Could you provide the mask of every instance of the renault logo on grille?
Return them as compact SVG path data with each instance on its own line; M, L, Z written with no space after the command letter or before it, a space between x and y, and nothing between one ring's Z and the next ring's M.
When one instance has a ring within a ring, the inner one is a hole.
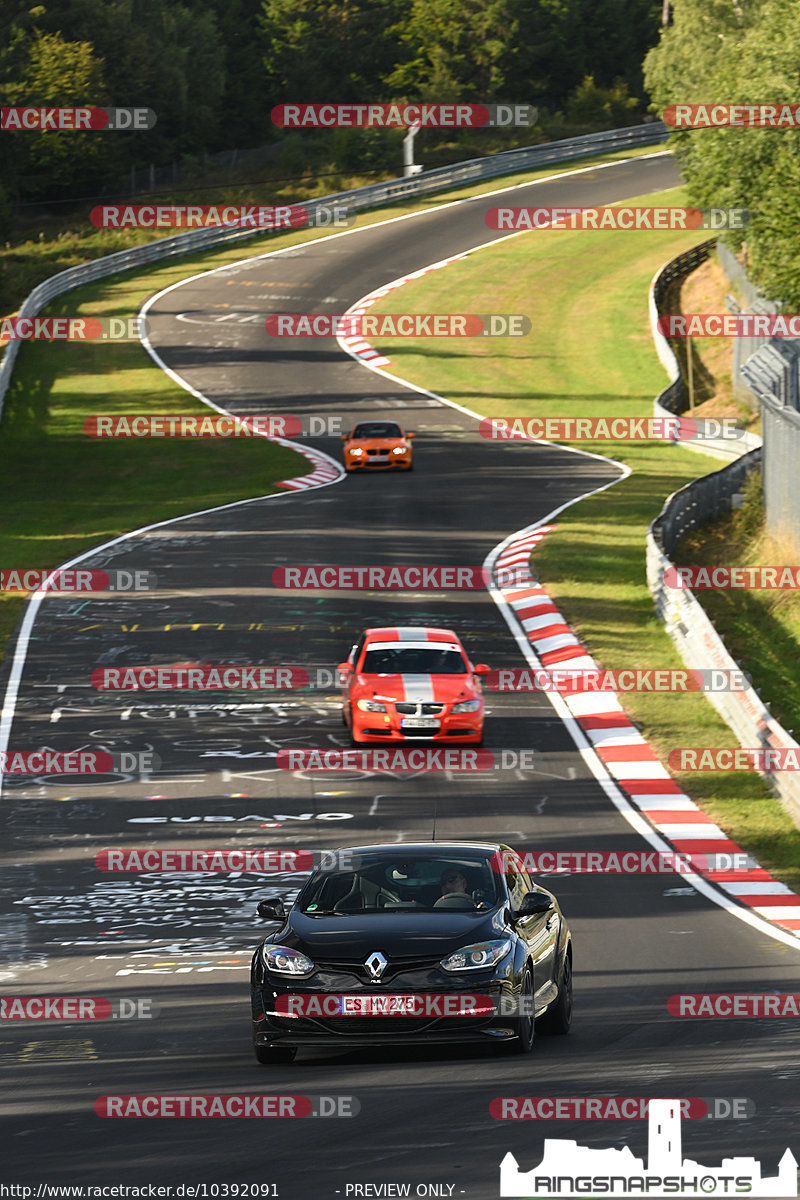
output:
M379 952L374 952L365 960L365 966L370 975L373 982L379 981L387 965L387 959Z

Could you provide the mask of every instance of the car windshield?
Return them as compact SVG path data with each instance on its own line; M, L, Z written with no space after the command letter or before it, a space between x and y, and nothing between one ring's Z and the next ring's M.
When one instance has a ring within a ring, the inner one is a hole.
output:
M396 423L388 422L375 422L373 423L361 423L356 426L351 434L351 438L356 439L383 438L403 438L402 429Z
M362 674L391 674L462 675L467 673L468 668L461 654L458 650L447 647L438 647L434 644L418 647L399 644L395 647L378 647L374 649L367 649L361 670Z
M358 855L355 851L350 861L334 871L321 869L309 881L299 895L297 904L301 911L309 915L384 913L391 911L440 912L444 909L459 909L463 911L486 911L501 902L500 875L492 868L490 855L474 856L413 857L378 855Z

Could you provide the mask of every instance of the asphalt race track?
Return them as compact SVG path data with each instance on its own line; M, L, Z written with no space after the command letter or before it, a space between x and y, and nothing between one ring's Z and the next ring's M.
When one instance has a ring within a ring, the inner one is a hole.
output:
M479 198L248 262L190 280L161 296L150 310L153 346L168 366L213 403L236 412L341 416L344 423L390 413L417 434L414 473L346 478L328 487L259 499L140 532L87 560L93 567L147 568L159 576L158 591L121 598L47 598L34 623L15 710L10 746L156 751L163 765L150 779L5 781L1 815L5 868L0 908L0 977L11 995L81 995L148 999L157 1009L152 1019L3 1025L0 1038L8 1184L275 1184L282 1200L328 1200L359 1184L441 1185L438 1194L495 1200L502 1156L512 1150L524 1170L539 1162L545 1136L647 1153L647 1122L497 1122L489 1103L498 1096L654 1096L748 1098L756 1111L749 1119L683 1122L684 1153L709 1165L730 1154L754 1155L770 1175L787 1145L797 1147L800 1039L789 1019L677 1020L666 1011L675 992L800 992L800 952L726 914L675 876L569 876L553 883L573 930L576 972L575 1022L568 1038L540 1036L531 1058L498 1055L492 1048L309 1054L289 1066L258 1067L250 1047L247 969L252 948L267 927L255 914L256 900L297 890L299 876L103 874L94 855L107 847L317 849L382 840L441 838L501 839L520 849L635 850L644 845L607 799L544 696L490 695L485 745L493 751L534 749L536 769L457 774L288 773L275 767L279 749L347 746L334 688L265 697L95 691L89 681L95 667L190 662L336 666L365 625L441 623L458 631L472 658L500 668L525 665L503 617L487 593L286 592L272 586L272 571L286 564L479 565L506 536L618 476L613 464L552 447L485 442L472 417L376 375L343 354L333 339L271 340L253 314L285 311L341 312L382 283L492 239L482 214L498 200ZM358 1116L292 1120L100 1119L92 1106L105 1094L264 1093L357 1097ZM660 154L516 190L512 204L597 205L677 184L673 160ZM323 437L310 443L340 460L340 441ZM464 407L481 407L473 396L453 396Z

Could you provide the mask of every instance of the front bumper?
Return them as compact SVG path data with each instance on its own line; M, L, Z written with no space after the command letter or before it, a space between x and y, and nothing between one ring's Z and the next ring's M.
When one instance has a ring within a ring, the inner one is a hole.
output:
M295 1047L352 1047L368 1045L410 1045L424 1043L481 1043L507 1041L516 1036L510 1016L503 1015L503 1002L509 1011L513 1005L513 989L509 980L480 983L462 981L459 987L429 989L439 995L473 993L490 996L499 1011L485 1016L419 1017L397 1016L327 1016L319 1017L274 1015L278 995L292 995L289 991L274 990L268 985L252 988L253 1044ZM298 982L296 991L308 994L313 991L321 996L379 993L380 988L350 987L327 990L313 989ZM395 983L381 990L394 994L411 990ZM414 989L415 996L425 996L423 989Z
M477 712L458 714L447 713L440 715L438 728L428 729L401 728L402 716L393 711L382 712L364 712L353 705L353 735L357 740L384 743L415 744L419 743L476 744L480 742L483 734L484 716L483 708Z

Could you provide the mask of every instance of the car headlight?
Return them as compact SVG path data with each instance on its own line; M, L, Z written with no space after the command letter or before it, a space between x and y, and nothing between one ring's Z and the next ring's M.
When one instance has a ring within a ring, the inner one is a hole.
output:
M483 969L493 966L508 954L511 949L511 940L503 939L474 944L463 947L447 956L440 964L447 971L460 971L476 969Z
M394 447L391 452L398 455L406 453L408 447Z
M479 710L481 706L481 701L477 699L472 699L474 700L467 701L454 705L452 709L452 713L457 713L474 712Z
M362 448L349 448L347 452L353 456L363 456L364 452Z
M313 961L297 950L283 946L266 943L261 948L262 959L268 970L278 974L292 976L305 976L311 974L315 968Z
M357 708L362 711L375 712L386 712L386 706L380 702L362 699L357 701Z

